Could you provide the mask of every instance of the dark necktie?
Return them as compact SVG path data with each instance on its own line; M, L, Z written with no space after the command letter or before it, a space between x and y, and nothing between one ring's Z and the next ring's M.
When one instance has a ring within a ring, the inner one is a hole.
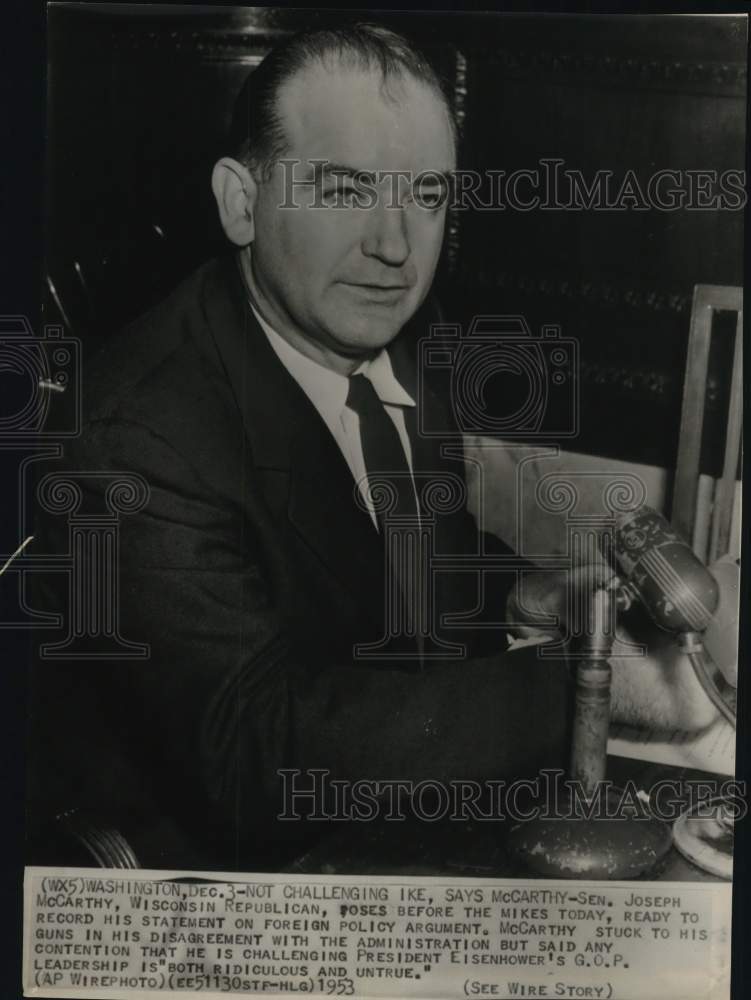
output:
M363 458L384 552L384 569L393 586L387 586L385 612L387 636L380 645L384 655L422 659L423 644L422 623L423 590L420 566L419 513L413 478L399 433L370 381L362 374L350 376L347 405L358 415ZM384 488L388 501L382 504Z
M418 511L414 485L410 468L398 431L370 381L362 373L350 376L347 404L359 417L361 443L366 472L375 503L377 519L382 536L386 537L384 518L406 519L413 526L417 523ZM378 483L385 481L394 501L388 510L379 511L378 494Z

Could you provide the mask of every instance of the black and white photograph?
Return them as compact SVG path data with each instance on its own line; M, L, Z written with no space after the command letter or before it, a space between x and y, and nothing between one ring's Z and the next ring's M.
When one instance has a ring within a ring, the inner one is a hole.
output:
M744 216L746 207L748 17L744 14L475 12L55 2L47 6L43 251L39 322L4 303L0 339L3 462L2 627L23 653L28 678L23 992L38 997L281 996L707 998L730 998L734 842L747 810L746 784L736 766L742 526Z

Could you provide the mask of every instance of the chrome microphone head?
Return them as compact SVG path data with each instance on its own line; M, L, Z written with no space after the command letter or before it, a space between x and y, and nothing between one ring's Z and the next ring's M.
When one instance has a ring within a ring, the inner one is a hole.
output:
M629 587L638 597L656 623L670 632L701 632L707 627L717 609L719 601L719 587L713 576L695 555L687 543L677 535L665 518L651 507L643 506L637 510L619 516L615 536L615 555L618 566Z

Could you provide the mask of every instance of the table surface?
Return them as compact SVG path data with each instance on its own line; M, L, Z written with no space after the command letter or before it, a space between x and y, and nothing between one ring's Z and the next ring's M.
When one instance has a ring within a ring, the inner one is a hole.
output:
M504 844L509 822L502 820L475 820L432 823L409 817L402 821L347 822L288 867L288 872L306 874L427 876L533 878L510 854ZM662 779L716 781L720 784L725 778L703 772L648 762L608 757L608 778L621 787L630 779L638 788L646 790ZM666 856L642 878L654 881L716 882L720 880L692 864L672 846Z

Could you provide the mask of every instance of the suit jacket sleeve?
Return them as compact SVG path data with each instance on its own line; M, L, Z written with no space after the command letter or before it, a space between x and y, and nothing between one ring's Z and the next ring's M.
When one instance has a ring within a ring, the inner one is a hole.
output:
M119 539L120 631L126 639L151 645L148 660L104 664L94 680L113 725L127 729L131 752L154 783L177 800L188 796L193 810L209 809L218 820L255 834L281 808L281 768L321 768L342 779L513 778L562 764L568 744L568 677L561 665L538 659L533 650L429 667L423 672L365 666L351 662L309 663L292 649L269 586L253 521L218 496L189 458L145 426L116 418L91 423L67 451L66 468L137 471L148 481L150 494L144 509L121 518ZM65 524L47 523L51 551L65 549Z

